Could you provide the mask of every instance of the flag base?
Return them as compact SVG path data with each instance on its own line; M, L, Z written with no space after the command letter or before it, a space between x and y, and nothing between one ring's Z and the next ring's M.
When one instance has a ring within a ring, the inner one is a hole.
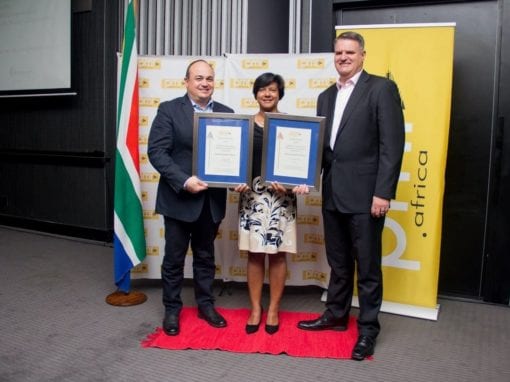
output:
M123 307L132 306L144 303L147 299L147 297L144 293L135 291L125 292L117 291L108 295L105 300L109 304L115 306L119 306Z

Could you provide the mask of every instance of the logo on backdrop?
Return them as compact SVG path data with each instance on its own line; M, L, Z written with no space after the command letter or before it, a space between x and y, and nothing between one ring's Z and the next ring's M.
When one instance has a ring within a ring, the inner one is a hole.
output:
M298 215L297 218L297 222L298 224L311 225L319 225L320 223L320 216L316 215Z
M322 245L324 244L324 240L323 235L318 234L314 233L308 233L304 234L304 242L307 243Z
M181 89L185 88L185 83L184 79L162 79L161 82L161 88L166 89Z
M268 69L269 65L267 64L269 63L268 59L245 59L241 61L241 67L244 69Z
M156 211L152 210L143 210L143 218L146 220L152 219L157 220L159 220L159 215L154 212Z
M160 252L159 250L159 246L150 246L146 247L146 254L149 256L159 256Z
M307 206L314 206L321 207L322 205L322 198L321 196L317 196L309 195L304 198L304 204Z
M258 102L253 98L242 98L240 104L242 108L258 108Z
M296 101L296 107L299 109L316 109L316 99L314 98L297 98Z
M297 81L296 79L292 78L290 79L286 79L285 82L285 89L296 89Z
M328 274L327 273L314 270L304 270L302 274L303 280L315 280L326 283L328 276Z
M303 58L297 60L297 68L300 69L324 69L325 67L325 62L326 62L324 58Z
M319 256L320 255L316 252L310 251L312 252L299 252L296 254L292 254L291 258L291 262L312 262L314 263L318 261Z
M139 118L139 125L143 127L147 127L149 124L149 117L145 115L140 115Z
M159 98L151 97L140 97L139 102L139 106L142 107L153 107L157 108L158 107L160 103L160 99Z
M159 182L160 176L160 174L156 172L145 172L140 174L140 179L142 182L146 182L155 183Z
M250 89L252 88L254 83L254 79L231 79L230 82L230 88L241 88Z
M142 58L138 58L138 69L150 70L151 69L157 69L157 70L161 69L161 61L160 59Z
M314 79L309 79L308 82L308 87L311 89L324 89L336 83L336 79L334 78L316 78Z

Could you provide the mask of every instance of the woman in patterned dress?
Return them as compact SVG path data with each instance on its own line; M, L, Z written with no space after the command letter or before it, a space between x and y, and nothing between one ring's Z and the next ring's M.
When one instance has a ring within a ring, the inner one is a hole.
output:
M251 334L258 330L261 320L263 309L261 302L265 271L266 254L268 258L268 267L270 298L265 327L266 333L275 334L279 328L279 319L278 314L287 274L286 253L296 253L296 194L308 193L308 187L304 185L297 186L291 191L274 181L269 187L260 181L261 168L263 133L266 112L278 112L278 102L284 95L284 80L280 75L269 73L263 73L255 81L253 87L253 94L259 105L259 110L255 117L253 152L252 185L241 188L240 201L239 236L239 250L248 252L247 281L251 304L251 312L246 325L246 333Z

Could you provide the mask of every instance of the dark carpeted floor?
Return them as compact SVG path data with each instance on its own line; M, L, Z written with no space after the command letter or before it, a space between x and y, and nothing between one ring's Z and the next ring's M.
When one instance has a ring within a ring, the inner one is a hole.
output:
M167 350L141 347L140 342L161 323L163 312L159 280L136 280L133 285L148 296L147 302L138 306L122 308L107 305L104 298L114 290L112 271L112 250L109 246L0 227L0 381L11 382L48 381L179 381L236 382L287 381L291 382L340 381L449 381L510 381L510 307L446 299L440 299L441 311L437 322L381 313L382 332L379 337L374 360L362 362L344 360L290 357L286 355L244 354L215 350ZM287 287L282 306L283 310L322 312L321 290L315 287ZM230 283L226 288L219 282L216 288L217 306L232 308L248 307L246 287L243 283ZM186 305L194 306L193 291L189 280L182 294Z

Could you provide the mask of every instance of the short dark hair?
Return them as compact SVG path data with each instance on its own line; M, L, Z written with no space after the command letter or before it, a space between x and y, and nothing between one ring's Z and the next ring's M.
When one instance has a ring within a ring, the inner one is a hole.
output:
M356 32L352 31L345 31L347 32L343 32L339 35L338 35L334 41L334 46L338 40L343 39L353 40L359 43L361 49L364 50L365 44L364 39L362 35Z
M187 67L185 75L185 79L188 79L189 77L190 68L196 63L201 62L208 64L212 69L212 66L206 60L202 59L197 59L193 61L187 66Z
M284 97L284 93L285 83L283 77L279 75L270 72L266 72L258 76L254 82L253 87L253 94L256 99L257 94L260 89L269 85L273 82L277 84L278 88L279 95L279 99L282 99Z

